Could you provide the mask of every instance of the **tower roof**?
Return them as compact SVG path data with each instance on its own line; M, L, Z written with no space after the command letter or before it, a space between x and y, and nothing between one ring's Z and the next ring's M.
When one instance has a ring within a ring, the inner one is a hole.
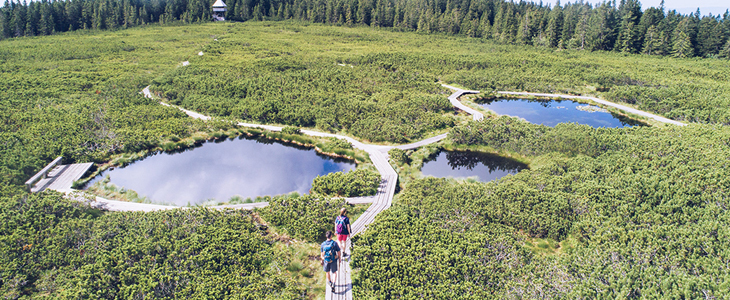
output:
M226 7L226 4L221 0L216 0L216 2L211 6L214 7Z

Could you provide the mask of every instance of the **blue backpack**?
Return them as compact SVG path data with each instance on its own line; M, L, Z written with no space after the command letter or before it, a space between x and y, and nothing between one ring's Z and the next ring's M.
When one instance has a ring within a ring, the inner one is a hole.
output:
M335 230L338 235L340 235L344 233L346 229L345 226L345 217L344 217L341 215L337 217L335 223Z
M323 245L324 258L325 262L329 263L334 261L335 255L335 243L337 243L333 240L328 241L330 242L325 242Z

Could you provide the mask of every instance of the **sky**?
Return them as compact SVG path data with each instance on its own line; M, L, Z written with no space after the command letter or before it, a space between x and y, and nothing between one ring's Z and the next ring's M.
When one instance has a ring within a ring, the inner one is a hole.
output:
M714 15L722 15L726 10L730 8L730 1L726 0L694 0L690 1L684 0L665 0L665 7L668 11L674 9L683 14L687 14L695 12L699 6L701 15L707 15L711 13ZM662 0L640 0L643 9L651 7L658 7L661 1ZM555 4L556 0L542 0L545 4ZM585 2L594 3L600 3L604 1L600 0L584 0ZM572 0L561 0L561 5L569 2L573 3L578 1ZM540 0L532 0L535 2L539 2Z

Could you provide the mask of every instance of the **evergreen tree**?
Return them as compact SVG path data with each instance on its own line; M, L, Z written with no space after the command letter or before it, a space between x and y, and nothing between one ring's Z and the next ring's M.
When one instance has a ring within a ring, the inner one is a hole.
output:
M559 41L561 37L562 26L563 20L563 13L560 4L559 0L557 2L549 14L547 27L545 31L545 35L548 41L549 47L557 47Z
M711 15L702 18L699 26L697 35L698 47L698 56L708 57L719 53L719 51L723 45L723 41L724 29L722 24L714 17Z
M679 58L685 58L693 56L693 52L692 45L690 38L684 31L680 31L674 39L672 50L672 56Z
M591 50L612 50L615 41L614 22L614 10L606 3L604 3L593 10L593 12L590 17L589 26L587 36L587 48Z
M480 19L479 31L482 38L486 38L488 39L492 38L491 31L492 33L492 28L489 19L488 14L484 13L486 14L483 14L481 20Z
M4 6L0 10L0 39L12 37L11 23L10 23L12 11L11 6L8 0L6 0Z
M352 8L351 8L348 3L346 10L345 24L348 26L352 26L355 22L354 17L353 19Z
M652 26L648 28L644 37L644 42L641 53L651 55L659 55L662 48L663 38L663 34L659 32L656 25L652 25Z
M617 40L613 50L615 50L627 53L634 53L638 52L640 38L637 30L637 26L642 14L640 3L636 0L622 0L619 9L619 15L621 19Z
M263 19L263 14L261 10L261 6L262 5L258 4L254 7L253 11L253 15L252 17L254 21L262 21ZM316 17L311 21L317 22Z
M370 4L369 6L367 2L370 0L359 0L359 6L357 12L357 20L359 24L371 25L370 24L371 17L370 14Z
M525 16L520 17L520 21L519 23L518 30L516 38L516 42L519 44L531 44L532 38L532 18L531 13L528 9L523 15Z
M730 41L729 39L721 49L720 48L719 55L717 55L721 58L730 59Z
M672 39L671 55L675 57L681 57L681 58L693 56L694 52L690 31L692 31L692 22L691 18L685 17L679 22L673 32Z
M588 5L580 5L577 16L578 21L575 26L574 32L572 38L568 42L567 48L574 49L585 49L588 35L589 28L590 8Z

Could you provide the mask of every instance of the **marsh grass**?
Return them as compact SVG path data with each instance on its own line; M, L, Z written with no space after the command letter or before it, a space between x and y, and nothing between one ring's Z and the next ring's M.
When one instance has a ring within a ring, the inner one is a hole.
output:
M565 254L573 249L577 246L578 242L575 238L571 235L559 242L549 238L537 238L526 236L520 233L524 238L524 247L533 253L537 255L546 256L561 255Z
M105 178L93 184L86 189L87 192L106 199L139 203L153 203L151 199L145 196L141 196L135 191L110 183L110 179L108 175ZM154 202L156 204L171 205L173 204Z

